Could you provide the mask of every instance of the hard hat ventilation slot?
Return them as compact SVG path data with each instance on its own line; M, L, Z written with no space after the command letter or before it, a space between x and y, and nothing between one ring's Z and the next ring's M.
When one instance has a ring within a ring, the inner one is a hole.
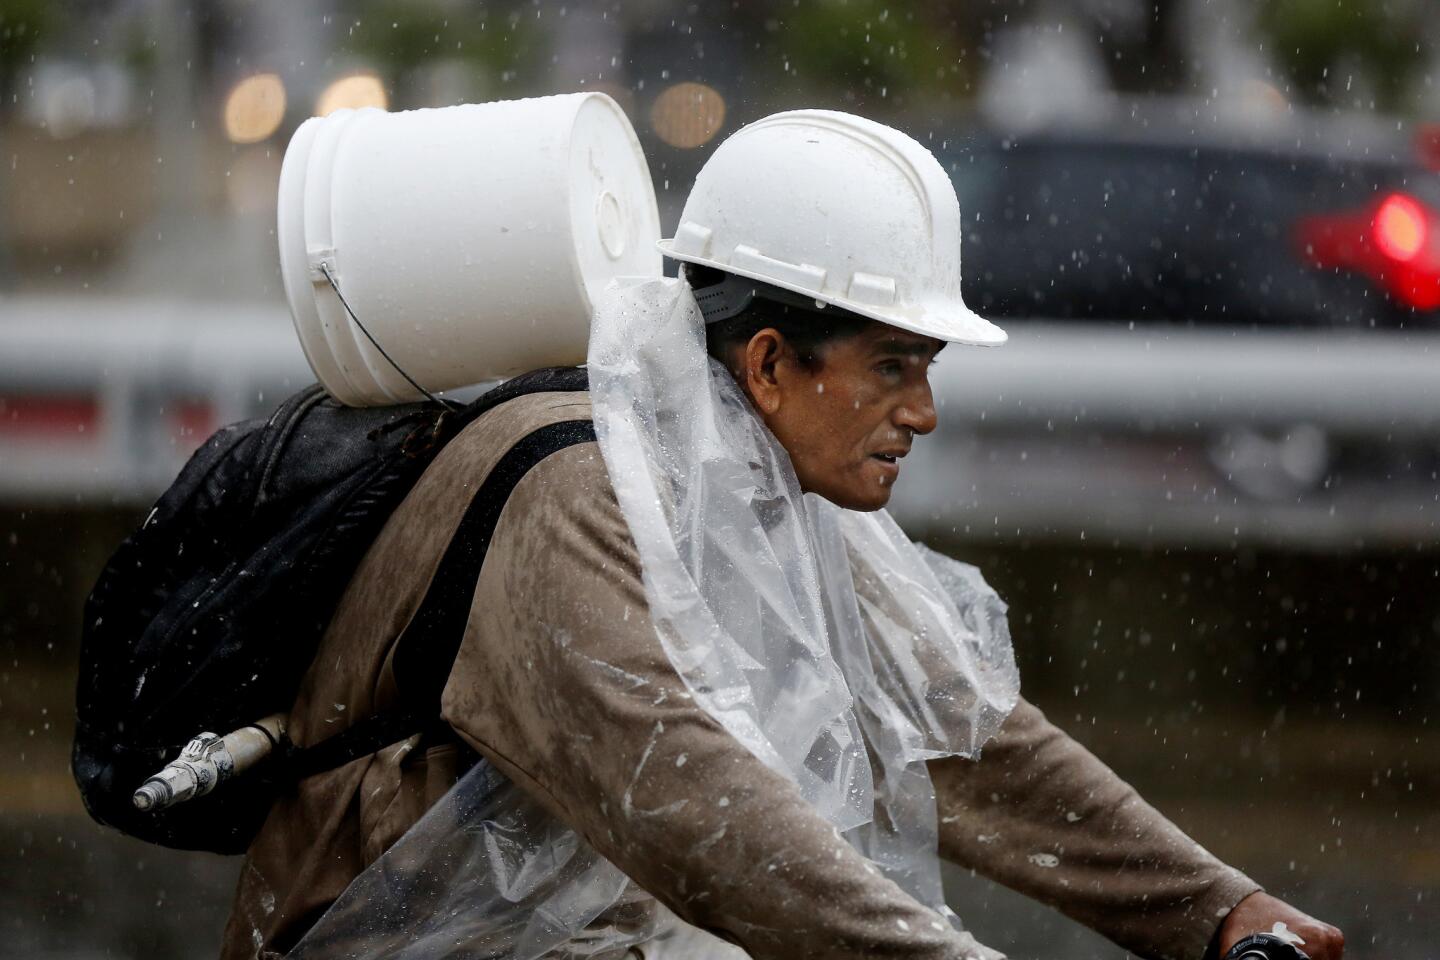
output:
M808 264L796 264L779 260L763 255L755 248L744 245L737 245L731 258L731 266L737 269L749 271L809 291L818 292L822 291L827 272L824 268Z
M711 229L693 222L687 221L678 228L673 241L674 252L689 256L709 257L711 241L713 233Z
M855 301L875 306L889 306L894 303L896 295L896 284L893 278L880 276L857 271L852 277L849 289L849 298Z

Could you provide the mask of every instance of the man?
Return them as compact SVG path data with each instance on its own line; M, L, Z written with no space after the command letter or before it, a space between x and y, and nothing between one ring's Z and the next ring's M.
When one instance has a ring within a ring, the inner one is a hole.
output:
M1055 906L1140 954L1175 960L1199 957L1284 922L1315 959L1339 960L1340 933L1273 898L1200 848L1022 699L979 754L890 743L894 725L856 677L923 647L938 660L959 650L960 638L915 634L887 649L879 634L910 621L903 594L885 597L887 567L848 541L857 609L871 643L842 681L822 663L798 689L744 690L792 666L775 652L826 659L827 649L729 650L747 662L732 685L714 685L707 661L726 659L692 630L724 635L737 621L781 633L806 627L726 618L712 601L733 581L740 601L781 586L746 579L747 557L717 552L696 584L667 578L686 550L657 528L686 509L706 518L707 497L729 497L726 523L689 529L700 537L740 531L735 542L775 551L788 524L801 523L790 559L762 568L781 580L822 552L828 507L798 507L789 487L852 512L884 507L912 442L938 426L926 370L945 343L998 344L1004 336L959 301L959 213L950 183L925 149L899 132L844 114L798 111L761 120L731 137L705 165L666 253L685 263L687 288L653 280L598 311L587 391L517 397L479 418L442 452L366 554L328 630L291 714L290 735L304 746L386 706L396 696L392 644L418 603L469 500L505 451L530 432L556 422L595 418L601 442L570 447L542 461L515 488L496 527L441 705L448 735L420 737L307 780L277 804L248 854L226 938L225 957L280 956L458 780L471 750L540 808L544 832L576 835L682 920L761 958L954 958L996 955L947 923L905 871L936 853ZM616 904L546 956L676 955L676 939L636 943L623 932L637 917ZM940 740L984 703L982 670L952 689L922 682L907 708L939 727L920 731ZM785 757L786 723L838 689L843 709L868 716L815 740L835 749ZM905 816L931 847L871 862L840 834L839 825L901 836ZM836 773L846 731L862 730L871 768ZM698 409L699 462L672 447L674 425ZM823 633L843 630L842 591L826 593ZM506 876L502 898L520 902L534 882ZM821 565L787 586L803 592L836 571ZM507 944L458 941L458 950L509 956ZM659 393L662 416L624 406ZM722 944L692 940L685 956L712 956ZM695 465L713 472L692 485L679 473ZM670 464L657 477L634 453ZM901 748L929 761L895 766ZM837 808L816 799L845 784Z

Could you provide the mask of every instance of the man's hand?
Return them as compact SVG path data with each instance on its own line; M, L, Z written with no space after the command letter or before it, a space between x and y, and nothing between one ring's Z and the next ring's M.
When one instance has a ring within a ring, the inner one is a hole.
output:
M1235 943L1247 936L1260 933L1275 933L1276 923L1283 923L1287 931L1300 939L1290 940L1312 960L1341 960L1345 937L1338 928L1318 920L1263 892L1256 892L1247 897L1234 907L1222 923L1219 933L1219 956L1223 957Z

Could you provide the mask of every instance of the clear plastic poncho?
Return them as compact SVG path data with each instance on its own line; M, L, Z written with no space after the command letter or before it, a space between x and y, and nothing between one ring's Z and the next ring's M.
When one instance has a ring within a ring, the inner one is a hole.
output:
M973 568L912 543L885 512L855 513L802 493L789 459L726 370L706 356L702 315L683 280L641 279L614 282L595 312L589 355L590 386L600 447L642 564L647 603L662 647L698 703L760 760L796 784L808 802L904 890L954 922L941 893L934 791L924 761L950 755L976 757L1014 706L1019 685L1003 604ZM683 925L572 832L482 762L353 883L290 955L295 958L484 956L512 960L609 955Z

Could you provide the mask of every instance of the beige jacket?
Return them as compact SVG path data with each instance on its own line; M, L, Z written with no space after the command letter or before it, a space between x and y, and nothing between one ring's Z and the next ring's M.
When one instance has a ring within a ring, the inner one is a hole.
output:
M690 699L655 636L647 612L639 562L596 443L555 452L519 483L500 517L476 591L464 638L442 699L444 719L459 737L683 919L737 944L757 958L961 958L982 950L875 872L807 805L793 785L763 765ZM940 814L942 856L1059 908L1141 955L1199 959L1226 911L1258 886L1211 856L1140 799L1128 785L1023 700L979 761L952 758L931 763ZM423 595L469 500L503 452L523 435L551 422L590 418L587 393L529 395L501 405L471 425L441 453L365 555L321 644L292 713L292 737L301 745L321 740L394 700L392 645ZM306 780L277 803L246 857L223 947L224 960L282 955L356 876L405 832L457 779L457 745L417 750L417 739Z

